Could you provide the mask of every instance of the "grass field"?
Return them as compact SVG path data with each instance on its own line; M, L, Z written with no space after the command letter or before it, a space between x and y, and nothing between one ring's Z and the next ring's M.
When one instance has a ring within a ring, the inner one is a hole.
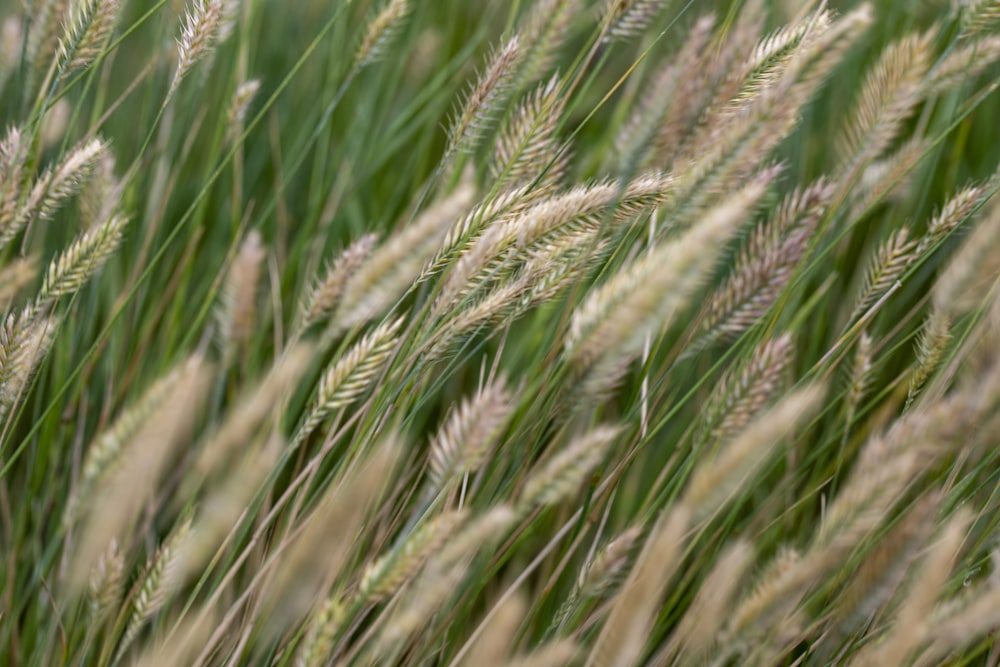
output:
M1000 3L995 0L298 0L1 0L0 12L0 663L7 665L520 665L713 665L997 665L1000 653L1000 399Z

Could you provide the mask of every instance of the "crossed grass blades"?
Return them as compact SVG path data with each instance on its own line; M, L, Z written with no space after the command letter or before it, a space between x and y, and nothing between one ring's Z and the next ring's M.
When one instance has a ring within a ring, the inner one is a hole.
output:
M1000 610L998 410L1000 406L1000 96L1000 3L632 0L261 2L250 0L32 0L2 5L0 48L0 654L5 665L965 665L996 661Z

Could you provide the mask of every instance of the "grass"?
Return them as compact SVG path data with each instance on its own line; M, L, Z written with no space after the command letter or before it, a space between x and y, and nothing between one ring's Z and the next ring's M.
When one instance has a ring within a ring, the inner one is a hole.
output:
M0 10L0 594L0 657L9 665L879 665L996 664L999 615L997 418L1000 396L999 6L994 0L859 3L798 0L627 0L256 2L246 0L32 0Z

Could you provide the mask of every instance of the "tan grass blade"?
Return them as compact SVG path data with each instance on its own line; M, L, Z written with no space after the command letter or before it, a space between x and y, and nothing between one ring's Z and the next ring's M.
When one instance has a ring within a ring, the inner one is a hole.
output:
M655 613L661 597L679 564L682 544L690 521L690 513L682 503L671 508L656 524L613 605L586 663L587 667L630 667L639 663L649 633L655 620Z
M117 537L124 548L133 543L133 537L129 532L156 490L161 476L178 446L187 438L202 406L209 385L210 369L201 357L195 356L184 362L180 375L156 408L134 433L111 466L106 469L87 504L84 522L80 529L79 543L73 548L67 584L71 596L81 591L95 565L111 540Z
M317 506L303 521L301 528L274 547L278 555L273 576L264 586L257 615L263 632L269 638L276 638L287 628L300 622L319 601L339 573L363 524L369 510L378 500L398 458L400 448L394 436L389 436L320 500Z

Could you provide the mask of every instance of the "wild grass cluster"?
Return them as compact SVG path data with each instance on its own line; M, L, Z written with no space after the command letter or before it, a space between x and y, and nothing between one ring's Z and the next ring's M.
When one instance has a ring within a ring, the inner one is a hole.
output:
M507 666L964 665L1000 663L1000 263L1000 4L995 0L512 0L299 0L28 0L0 4L0 655L3 665L378 665Z

